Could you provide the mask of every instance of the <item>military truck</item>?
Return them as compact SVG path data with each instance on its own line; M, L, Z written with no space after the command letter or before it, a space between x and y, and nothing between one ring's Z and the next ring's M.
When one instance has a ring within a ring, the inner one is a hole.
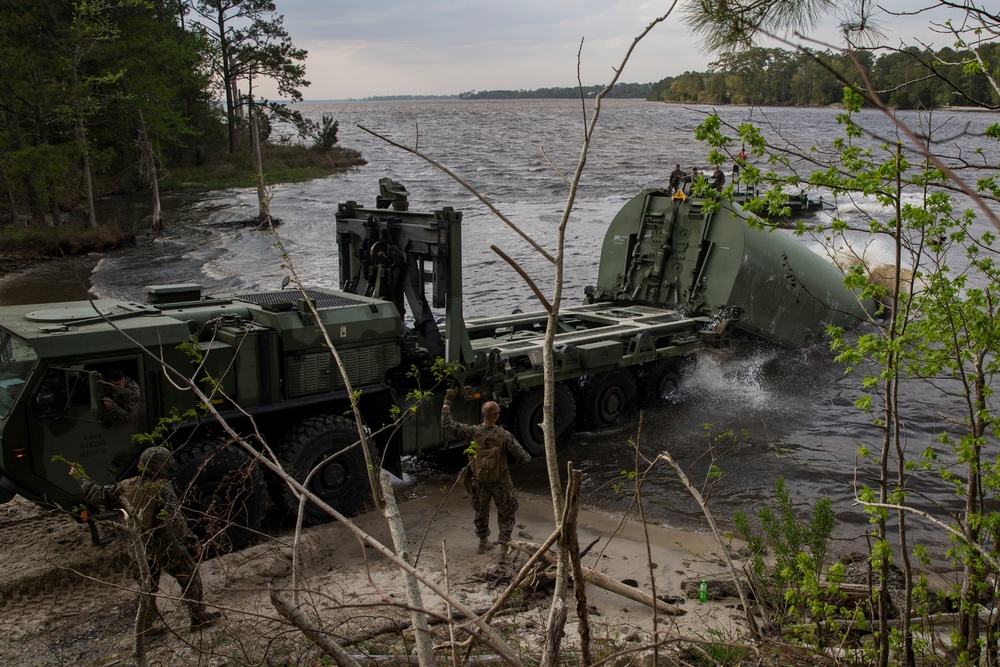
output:
M438 425L443 385L396 429L377 430L390 421L393 407L410 408L408 394L423 373L423 388L432 387L427 371L438 357L457 366L452 378L466 400L455 402L455 418L475 422L482 400L505 404L505 424L533 455L541 455L542 359L547 313L542 311L465 319L462 310L461 212L448 208L430 212L409 211L406 190L385 181L373 209L349 201L338 206L334 222L341 289L279 289L209 296L196 284L149 286L146 303L105 300L0 307L0 502L15 496L78 511L84 497L66 462L78 463L95 482L110 483L132 475L145 441L134 436L159 430L165 444L174 451L173 477L200 532L229 540L221 548L240 547L259 526L269 499L293 513L299 502L284 485L270 483L251 456L227 441L216 420L197 410L198 400L173 372L220 382L223 393L214 406L239 433L258 434L292 476L310 483L308 487L343 514L355 514L370 497L368 478L354 423L346 418L349 396L320 329L325 327L346 368L367 426L375 430L385 467L399 471L400 457L454 445ZM554 345L556 433L563 440L576 427L590 431L614 423L639 402L652 403L675 389L680 362L696 351L727 346L733 325L786 345L798 345L830 324L848 324L865 313L835 268L788 236L751 229L737 204L712 211L700 199L653 188L635 197L612 219L605 238L596 286L587 289L582 304L562 309ZM122 372L137 383L139 412L129 422L111 419L104 402L122 390L105 379ZM328 518L316 505L306 507L306 521L317 522Z

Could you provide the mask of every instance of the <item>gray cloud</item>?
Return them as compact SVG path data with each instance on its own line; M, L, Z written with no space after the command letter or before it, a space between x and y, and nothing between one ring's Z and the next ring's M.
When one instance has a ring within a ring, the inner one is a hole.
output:
M585 85L606 83L631 42L657 14L665 12L670 3L633 0L518 0L477 2L466 0L276 0L295 44L309 50L307 67L312 86L304 92L309 99L332 99L399 94L456 94L470 89L525 88L576 85L576 53L581 39L585 38L581 75ZM714 57L702 50L676 14L655 29L635 51L622 79L626 81L649 82L690 70L704 69ZM927 18L895 19L882 21L891 30L908 36L926 28ZM831 43L839 43L835 20L827 21L817 33ZM887 0L883 5L909 8L910 0Z

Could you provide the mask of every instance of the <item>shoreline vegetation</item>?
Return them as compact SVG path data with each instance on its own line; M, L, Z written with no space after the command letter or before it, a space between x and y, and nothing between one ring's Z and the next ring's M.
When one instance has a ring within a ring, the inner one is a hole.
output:
M991 87L988 77L979 68L962 66L974 60L971 50L946 48L926 54L924 61L914 57L919 53L913 48L881 53L861 49L848 54L831 52L799 52L776 48L753 47L739 52L723 54L703 71L688 71L650 83L618 83L606 98L626 98L678 103L753 106L811 107L842 106L844 84L863 89L867 86L858 69L870 73L871 84L875 90L889 91L882 101L890 108L928 110L966 105L979 108L1000 106L1000 94ZM393 101L447 99L462 100L545 99L592 99L604 86L579 86L532 89L467 91L456 95L374 96L357 101ZM1000 43L982 45L982 56L989 62L1000 62ZM906 85L915 81L921 85Z
M286 182L314 178L362 163L360 154L337 146L338 124L334 118L308 119L290 104L271 101L259 95L260 82L271 81L291 103L303 100L306 51L294 46L274 3L263 2L208 9L204 3L141 4L71 3L44 0L0 9L6 31L4 85L0 93L0 154L0 247L21 258L77 253L129 244L127 226L97 205L103 197L151 191L150 222L154 230L162 229L159 192L256 186L256 174L267 174L265 182ZM266 198L262 188L259 194L259 219L266 216Z
M0 227L0 279L38 263L61 257L113 250L135 245L135 236L119 220L112 218L101 220L95 228L85 225L82 210L63 211L63 219L56 225L50 216L39 222L12 223ZM297 145L264 145L261 150L269 184L300 182L343 172L366 163L356 150L337 146L327 149ZM200 166L190 166L171 169L159 183L160 193L256 187L251 157L245 153L239 152L233 155L220 154L218 159ZM103 193L101 198L111 198L140 191Z

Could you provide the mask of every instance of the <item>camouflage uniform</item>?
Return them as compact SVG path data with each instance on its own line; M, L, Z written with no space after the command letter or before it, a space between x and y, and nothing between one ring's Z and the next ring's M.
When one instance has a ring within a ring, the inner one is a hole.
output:
M484 539L490 536L489 522L490 502L494 501L497 507L498 523L498 542L503 543L510 541L515 521L515 514L518 506L509 469L505 467L496 481L491 483L485 483L476 479L473 497L473 507L475 512L474 524L477 537ZM484 424L473 425L456 422L451 418L450 405L446 400L442 408L441 423L443 429L466 442L486 443L503 447L508 457L513 457L516 463L523 464L529 462L532 457L509 432L499 426Z
M137 381L125 375L124 380L124 386L120 388L116 386L105 386L105 397L112 399L105 407L106 414L114 421L120 423L128 423L135 419L139 412L141 399L140 391Z
M102 487L88 480L83 480L87 503L108 507L124 507L131 513L142 533L151 577L151 592L155 595L159 588L160 574L165 572L173 576L181 587L183 601L188 609L193 627L203 625L214 619L214 614L206 614L202 600L203 592L197 564L190 552L200 545L180 510L176 492L170 480L165 477L166 465L158 466L159 470L145 470L140 458L140 475L120 482L110 487ZM156 611L154 598L152 611Z

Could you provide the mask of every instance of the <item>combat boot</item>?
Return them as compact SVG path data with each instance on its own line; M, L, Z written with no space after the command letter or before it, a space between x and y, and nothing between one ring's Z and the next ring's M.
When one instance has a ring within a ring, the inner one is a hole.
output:
M499 557L499 562L506 562L510 553L510 549L509 544L505 542L501 543Z
M143 637L147 640L165 633L167 629L154 603L147 612L144 625L142 632Z
M191 616L191 632L199 631L216 623L222 616L221 612L200 612Z
M163 635L167 629L164 623L160 622L157 616L157 618L151 621L147 621L143 630L142 631L143 639L148 640Z
M481 537L479 543L477 552L480 554L483 554L491 550L495 547L494 543L490 542L487 537Z

